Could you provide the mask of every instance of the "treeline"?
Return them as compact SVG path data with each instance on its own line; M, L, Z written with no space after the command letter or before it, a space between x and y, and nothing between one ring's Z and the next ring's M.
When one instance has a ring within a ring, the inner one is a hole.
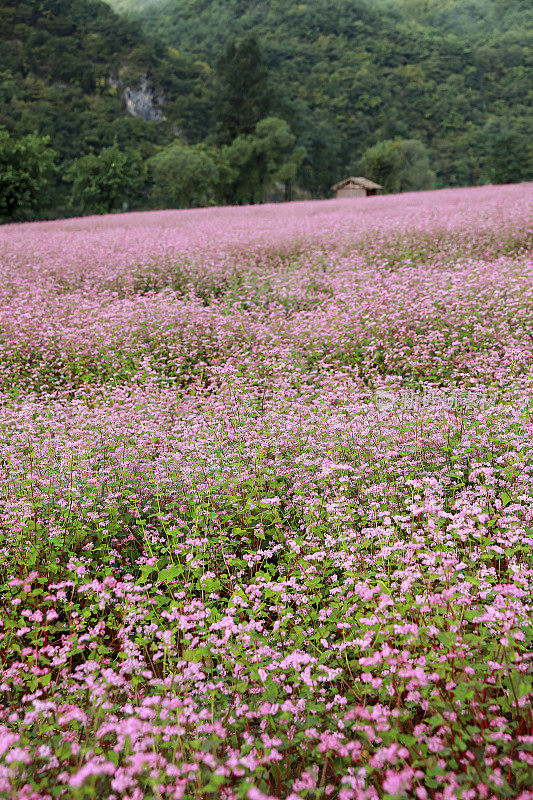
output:
M212 104L216 111L216 122L206 142L190 145L177 138L166 146L155 146L152 156L144 159L134 147L121 147L118 142L72 160L69 167L60 161L48 138L30 134L19 139L0 128L0 213L5 219L38 215L60 195L72 213L105 213L131 207L168 207L183 208L221 204L250 204L264 202L268 199L290 199L302 191L297 182L300 170L308 155L305 147L299 144L287 121L275 115L276 94L271 85L262 51L256 39L251 35L239 44L229 43L217 63ZM384 192L432 188L435 177L430 168L427 150L420 141L397 139L378 143L363 154L364 171L382 184Z
M252 29L264 49L268 70L278 92L277 107L308 154L298 175L303 186L314 194L325 193L333 173L341 176L359 173L364 152L379 142L398 139L417 139L427 148L438 187L524 180L532 176L531 132L533 99L533 4L519 0L315 0L308 3L295 0L165 0L146 5L139 17L144 29L213 68L228 37L241 38Z
M0 214L5 218L52 216L127 208L175 207L328 196L331 184L350 174L365 174L391 191L532 179L531 112L531 10L517 0L438 0L430 4L417 0L316 0L307 4L284 0L266 0L261 4L240 0L175 0L147 5L137 21L120 17L98 0L0 0ZM145 119L125 113L125 96L144 87L155 113Z
M50 147L48 138L30 134L18 140L0 128L0 219L37 219L50 209L60 190L68 204L63 212L97 214L132 208L187 208L220 204L249 204L267 201L269 191L281 191L282 195L270 199L290 198L292 181L306 152L296 145L294 137L285 121L275 117L269 117L259 120L252 134L240 134L227 146L186 145L178 141L162 149L145 162L133 148L122 149L116 144L75 160L58 181L57 153Z

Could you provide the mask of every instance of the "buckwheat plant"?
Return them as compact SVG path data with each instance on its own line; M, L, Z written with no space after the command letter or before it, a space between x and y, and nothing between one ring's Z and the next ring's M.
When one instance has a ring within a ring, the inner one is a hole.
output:
M0 582L0 796L14 800L319 800L476 800L533 799L533 289L531 184L357 199L122 215L3 227L0 233Z

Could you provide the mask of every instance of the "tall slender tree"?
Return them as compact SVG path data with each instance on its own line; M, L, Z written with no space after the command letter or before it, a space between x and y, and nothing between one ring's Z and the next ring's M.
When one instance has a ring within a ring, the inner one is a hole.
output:
M215 140L219 144L229 144L238 136L252 134L258 122L269 115L273 105L273 94L269 82L267 65L260 45L255 36L250 35L239 43L232 41L228 43L224 52L217 62L215 76L213 102L214 121L213 128Z

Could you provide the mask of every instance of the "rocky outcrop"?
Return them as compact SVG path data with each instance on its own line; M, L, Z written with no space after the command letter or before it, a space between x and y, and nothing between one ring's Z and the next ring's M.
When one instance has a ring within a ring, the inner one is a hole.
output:
M127 112L132 116L141 118L146 121L162 121L164 118L161 108L164 99L162 95L158 95L150 85L147 78L145 76L141 82L140 87L136 89L130 87L126 87L123 92L123 97Z

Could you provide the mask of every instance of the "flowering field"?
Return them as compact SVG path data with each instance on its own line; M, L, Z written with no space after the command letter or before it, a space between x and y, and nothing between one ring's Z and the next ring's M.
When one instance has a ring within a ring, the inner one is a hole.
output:
M431 798L435 800L533 797L533 265L530 255L533 186L515 185L349 200L117 216L4 227L0 232L1 547L0 796L13 799L208 800Z

